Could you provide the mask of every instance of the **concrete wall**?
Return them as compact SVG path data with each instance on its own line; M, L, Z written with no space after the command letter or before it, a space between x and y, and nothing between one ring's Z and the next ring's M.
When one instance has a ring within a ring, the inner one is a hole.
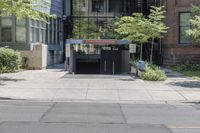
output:
M198 0L169 0L164 3L166 7L166 20L165 20L168 27L171 27L168 29L168 33L164 36L163 43L163 63L167 65L173 65L179 63L200 63L200 47L196 45L190 44L185 44L187 45L181 44L179 44L179 13L182 12L187 12L191 10L190 4L200 4L200 1Z
M20 51L21 53L22 58L23 58L22 62L24 65L25 66L30 69L42 69L46 68L48 64L47 62L48 54L48 50L47 45L38 43L34 45L33 44L33 48L32 51Z

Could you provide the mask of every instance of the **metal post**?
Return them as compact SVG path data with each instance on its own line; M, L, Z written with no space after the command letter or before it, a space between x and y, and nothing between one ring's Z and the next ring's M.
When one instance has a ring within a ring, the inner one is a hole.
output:
M70 44L66 44L65 49L66 53L65 58L65 70L69 72L70 70L70 63L71 49L71 45Z
M115 74L115 62L113 60L113 74Z
M106 65L106 59L104 62L104 72L108 71L107 70Z

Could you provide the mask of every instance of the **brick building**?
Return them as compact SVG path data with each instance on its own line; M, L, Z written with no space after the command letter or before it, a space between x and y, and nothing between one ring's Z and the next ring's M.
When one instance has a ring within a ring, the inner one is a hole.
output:
M162 46L163 60L163 64L170 65L172 65L180 63L200 63L200 46L196 45L190 41L190 39L186 36L185 31L186 30L190 28L190 25L188 20L190 16L191 6L191 4L200 4L200 0L164 0L164 4L166 7L166 23L169 28L168 32L164 37L162 42L163 42Z

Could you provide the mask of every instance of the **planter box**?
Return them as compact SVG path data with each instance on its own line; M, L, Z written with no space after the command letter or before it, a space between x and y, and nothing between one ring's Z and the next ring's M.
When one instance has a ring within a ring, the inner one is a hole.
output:
M131 67L131 73L137 75L137 68L133 67L132 65Z
M138 69L137 74L141 79L142 77L142 76L144 73L144 71L139 70Z

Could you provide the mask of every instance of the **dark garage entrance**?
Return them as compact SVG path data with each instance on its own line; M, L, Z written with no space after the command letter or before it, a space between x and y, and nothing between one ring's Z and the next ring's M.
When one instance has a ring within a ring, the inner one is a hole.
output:
M76 59L76 74L100 74L100 60L82 60L78 59L77 61Z
M66 46L66 69L72 73L79 74L118 74L129 71L129 54L128 45L124 44L129 44L129 42L124 40L119 41L115 40L68 40ZM123 45L119 45L119 44L123 44ZM82 45L85 44L87 45Z

